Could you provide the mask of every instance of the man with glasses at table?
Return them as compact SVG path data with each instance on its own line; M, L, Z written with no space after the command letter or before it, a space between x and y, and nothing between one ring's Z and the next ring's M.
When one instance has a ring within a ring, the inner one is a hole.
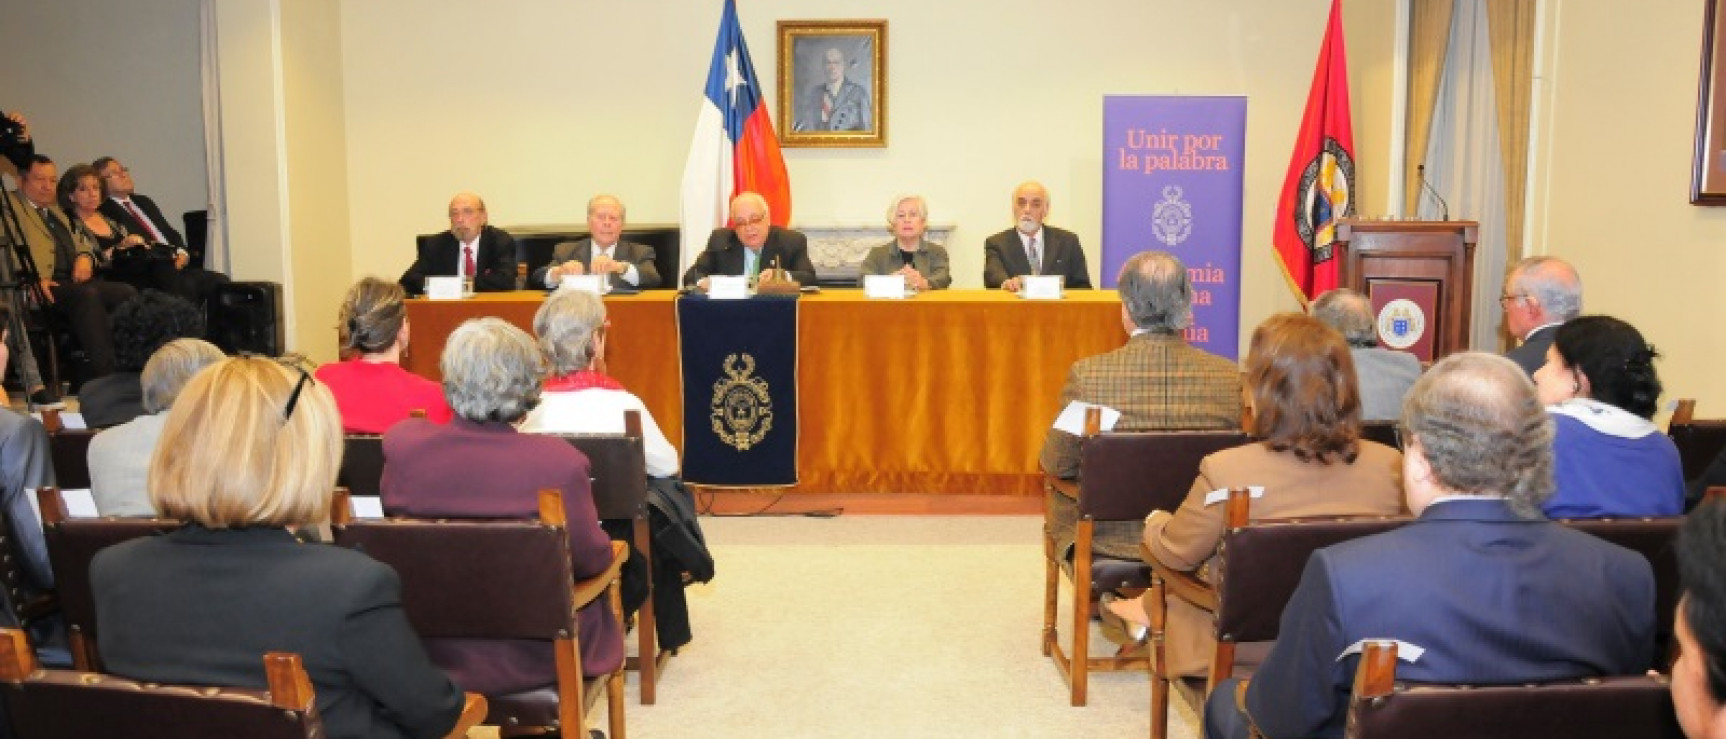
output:
M1526 370L1530 377L1546 362L1547 349L1552 343L1557 327L1579 315L1582 310L1582 285L1579 275L1571 265L1555 257L1538 256L1525 259L1514 265L1506 279L1499 299L1507 331L1522 343L1504 355Z
M416 260L398 281L409 294L423 294L425 278L433 276L456 276L471 284L475 292L515 290L516 245L511 234L488 225L488 214L483 200L473 192L462 192L450 200L448 215L451 229L435 236L421 239Z
M782 280L787 277L803 285L813 285L816 281L815 269L807 254L807 238L800 232L771 225L768 203L759 193L745 191L733 198L730 204L730 227L714 229L705 249L683 276L683 284L707 290L709 275L750 277L753 284L763 277Z

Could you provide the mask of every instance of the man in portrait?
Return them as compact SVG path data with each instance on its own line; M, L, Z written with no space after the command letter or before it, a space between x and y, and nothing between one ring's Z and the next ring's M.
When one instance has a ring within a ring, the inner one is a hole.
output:
M799 100L794 126L794 131L867 131L873 124L869 91L862 85L847 78L846 71L849 64L843 51L837 46L828 46L822 54L822 67L824 77L820 83L806 88Z

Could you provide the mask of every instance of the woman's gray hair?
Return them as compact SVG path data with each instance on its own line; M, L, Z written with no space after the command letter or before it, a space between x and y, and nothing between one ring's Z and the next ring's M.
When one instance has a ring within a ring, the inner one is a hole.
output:
M455 414L470 421L512 423L521 419L538 404L545 373L545 363L539 348L526 332L496 317L469 319L450 334L439 363L445 396Z
M576 290L557 291L545 301L536 313L533 324L540 346L550 364L550 373L554 376L566 375L587 368L594 358L595 334L604 324L606 317L605 305L599 297L591 292Z
M926 201L921 195L906 194L897 196L891 200L886 212L886 221L890 229L894 222L898 209L903 203L910 201L916 204L917 213L920 218L927 220L928 212Z
M1542 518L1541 505L1553 492L1553 451L1554 427L1525 371L1502 356L1478 352L1461 352L1446 357L1421 376L1409 392L1403 408L1402 427L1412 435L1439 484L1451 493L1504 498L1517 515L1530 519Z
M188 381L204 367L224 359L226 355L214 345L200 339L180 338L165 344L154 352L147 361L141 373L142 405L145 412L152 414L168 410Z
M1135 253L1123 265L1119 274L1117 289L1136 327L1157 332L1170 333L1180 331L1191 325L1192 288L1188 272L1183 263L1172 254L1154 250Z
M345 296L339 315L341 324L339 328L344 348L366 354L376 354L388 350L396 341L402 326L406 320L405 291L398 283L384 281L368 275L352 286Z

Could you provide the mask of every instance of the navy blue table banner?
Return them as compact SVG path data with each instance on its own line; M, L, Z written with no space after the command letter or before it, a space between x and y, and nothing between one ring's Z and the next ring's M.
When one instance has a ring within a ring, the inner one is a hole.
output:
M797 372L798 302L795 296L760 296L739 300L711 300L701 295L686 295L676 301L683 397L683 479L691 484L746 487L788 486L797 484Z

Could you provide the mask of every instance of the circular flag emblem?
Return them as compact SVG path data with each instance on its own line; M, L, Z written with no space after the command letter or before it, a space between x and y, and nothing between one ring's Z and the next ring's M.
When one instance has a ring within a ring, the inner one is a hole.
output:
M1379 312L1377 320L1378 331L1383 344L1391 349L1404 350L1416 344L1424 334L1426 327L1426 317L1418 304L1406 299L1397 299L1389 302Z
M1337 221L1352 214L1352 185L1354 177L1354 165L1348 152L1334 138L1326 137L1322 149L1303 169L1298 188L1298 208L1295 215L1297 232L1302 241L1314 254L1314 263L1326 261L1331 257Z

